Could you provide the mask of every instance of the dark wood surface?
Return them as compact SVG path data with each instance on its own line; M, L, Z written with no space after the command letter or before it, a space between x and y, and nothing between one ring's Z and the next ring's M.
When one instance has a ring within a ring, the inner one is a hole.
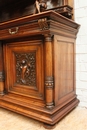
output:
M2 66L0 66L0 71L4 70L5 77L5 81L0 82L0 107L2 107L24 115L35 119L41 121L45 123L45 127L51 128L47 126L50 125L51 127L55 124L74 108L78 105L79 101L77 98L75 84L75 41L77 33L78 33L79 25L71 20L62 16L54 11L46 11L48 12L43 12L39 14L36 14L29 16L5 22L0 24L0 41L1 39L0 48L3 51L0 51L0 59Z

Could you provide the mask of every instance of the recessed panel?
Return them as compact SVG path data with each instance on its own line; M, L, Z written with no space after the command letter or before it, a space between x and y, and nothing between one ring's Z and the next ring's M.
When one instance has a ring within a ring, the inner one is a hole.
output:
M16 83L18 84L30 86L36 86L36 53L34 52L29 52L27 53L15 53L16 67Z
M68 100L69 100L70 97L73 97L75 92L74 87L74 44L72 40L71 38L71 40L66 38L65 39L63 38L62 40L62 37L57 37L59 36L55 37L54 50L55 48L54 55L54 67L55 83L55 95L58 95L55 98L57 104L64 102Z
M34 41L19 42L15 43L8 43L6 49L6 59L7 69L6 67L7 75L7 80L6 85L9 92L21 94L27 96L29 96L35 98L43 99L44 97L44 89L43 85L44 80L43 63L43 46L42 41L38 40L36 40Z

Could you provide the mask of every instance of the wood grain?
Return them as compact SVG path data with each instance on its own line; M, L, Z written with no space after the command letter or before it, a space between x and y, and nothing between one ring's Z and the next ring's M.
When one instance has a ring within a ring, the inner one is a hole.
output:
M79 101L76 94L75 89L75 41L79 26L78 24L72 21L53 11L48 11L40 14L36 14L31 16L28 16L10 21L6 22L0 24L0 40L2 41L2 45L0 47L1 51L0 52L0 59L1 63L0 67L1 71L5 74L5 78L3 88L2 87L2 83L0 83L0 93L4 92L4 96L0 95L0 107L2 107L10 110L24 115L35 119L43 122L48 125L51 125L51 128L55 124L74 108L78 105ZM38 23L38 19L43 23L43 28L41 29ZM48 27L44 28L45 26L43 18L47 20ZM11 31L15 33L9 33L9 29ZM20 29L15 30L17 26Z

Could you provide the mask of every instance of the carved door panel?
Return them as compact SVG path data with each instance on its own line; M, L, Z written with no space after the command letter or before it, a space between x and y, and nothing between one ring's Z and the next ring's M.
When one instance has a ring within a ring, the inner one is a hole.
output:
M19 42L11 43L7 43L5 49L5 63L7 67L5 67L6 73L6 91L8 91L8 93L15 93L21 95L27 96L39 99L44 99L44 89L43 82L44 78L43 69L43 46L42 41L38 40L32 40L34 41Z

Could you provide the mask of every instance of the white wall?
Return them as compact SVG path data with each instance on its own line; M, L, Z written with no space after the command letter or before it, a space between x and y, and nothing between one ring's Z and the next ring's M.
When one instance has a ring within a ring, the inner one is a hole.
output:
M86 107L87 107L87 0L74 0L74 4L75 16L75 21L81 25L79 32L77 36L76 45L76 92L78 96L78 98L80 101L80 102L79 106Z

